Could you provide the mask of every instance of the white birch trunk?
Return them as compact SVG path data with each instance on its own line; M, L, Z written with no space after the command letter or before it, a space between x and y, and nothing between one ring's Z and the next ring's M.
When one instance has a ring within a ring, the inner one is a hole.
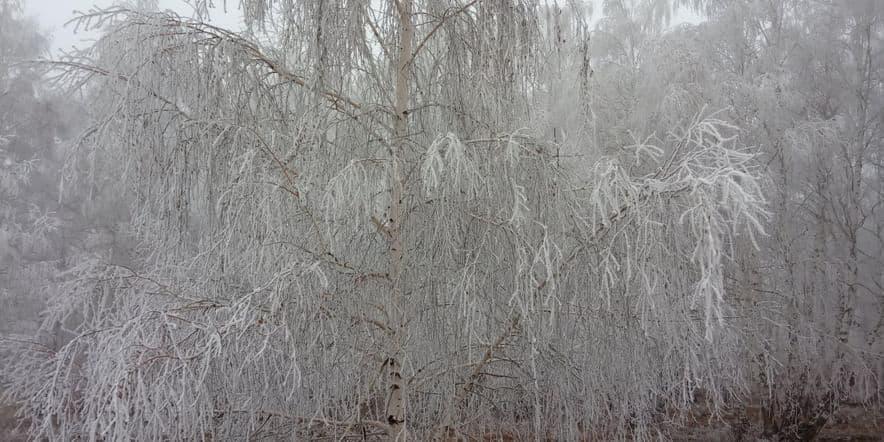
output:
M406 338L405 295L402 290L403 262L404 253L402 231L404 186L401 159L407 139L407 109L409 101L409 82L414 28L412 22L412 0L403 0L397 3L400 35L395 79L393 137L390 141L390 153L392 164L391 172L390 257L392 289L392 311L399 318L394 325L392 348L394 356L388 359L387 370L389 395L386 410L386 419L391 429L390 440L405 440L405 404L406 396L405 385L402 381L400 362L396 359L403 351L403 345Z

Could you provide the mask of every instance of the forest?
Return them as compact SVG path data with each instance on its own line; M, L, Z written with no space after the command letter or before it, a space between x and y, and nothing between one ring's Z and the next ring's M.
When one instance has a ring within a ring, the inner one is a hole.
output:
M183 441L272 440L336 441L881 440L884 422L884 1L866 0L183 0L174 11L153 0L118 1L76 12L67 26L100 35L85 47L53 53L51 39L25 11L25 0L0 0L0 440ZM224 27L212 18L222 8L241 17L239 28Z

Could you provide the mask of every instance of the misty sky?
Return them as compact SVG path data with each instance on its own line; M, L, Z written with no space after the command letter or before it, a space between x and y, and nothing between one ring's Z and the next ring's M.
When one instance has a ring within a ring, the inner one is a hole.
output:
M53 39L50 48L52 55L57 56L60 52L69 50L73 47L83 48L88 46L98 36L98 32L85 32L81 30L75 33L72 25L65 26L66 22L70 21L76 11L84 12L95 7L107 7L120 0L25 0L27 15L37 18L42 31L49 33ZM215 2L218 6L212 10L212 21L219 26L229 29L236 29L240 27L241 16L236 6L239 3L235 0L228 0L228 12L222 10L223 0L219 0ZM158 0L159 6L161 10L169 9L185 16L191 15L193 9L183 0ZM673 25L682 22L696 22L700 20L699 15L686 11L680 11L673 20ZM601 8L596 5L593 20L598 20ZM598 5L601 0L592 0Z
M72 25L64 26L74 15L74 11L84 12L96 7L107 7L115 3L115 0L25 0L26 14L37 19L42 31L49 33L53 39L50 48L53 55L58 55L60 50L69 50L74 46L81 48L88 46L99 35L95 32L85 32L81 30L75 33ZM235 7L236 2L228 0L229 6L227 14L220 6L212 10L212 18L215 23L226 28L234 29L239 27L240 16ZM193 9L182 0L159 0L160 10L170 9L182 15L189 16ZM215 2L220 5L223 1Z

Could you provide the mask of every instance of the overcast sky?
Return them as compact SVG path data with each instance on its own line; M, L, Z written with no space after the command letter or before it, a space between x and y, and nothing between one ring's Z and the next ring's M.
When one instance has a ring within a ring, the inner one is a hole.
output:
M25 0L26 14L36 18L42 30L54 37L50 47L53 55L59 55L59 49L68 50L75 46L82 48L86 47L99 35L95 32L87 33L81 30L74 34L73 24L66 27L63 25L73 18L75 10L85 12L96 7L107 7L113 4L115 0ZM240 28L240 15L234 6L237 2L228 0L230 7L226 14L220 6L211 11L212 21L221 26L230 29ZM160 10L170 9L184 16L190 16L193 10L182 0L159 0ZM220 0L216 4L224 3Z
M54 56L59 55L60 49L65 51L69 50L74 46L81 48L87 47L99 35L95 32L87 33L81 30L75 34L72 24L65 28L64 24L73 18L75 10L84 12L95 7L107 7L113 4L116 0L25 0L26 10L27 15L36 17L43 31L49 33L53 38L50 48ZM211 12L213 23L228 29L237 29L241 27L241 15L236 8L238 2L234 0L227 0L229 7L226 13L220 6L224 0L217 0L218 7ZM191 16L193 9L183 0L159 0L160 10L170 9L184 16ZM697 22L700 18L695 14L682 10L675 18L673 24L686 21ZM597 19L601 8L597 7L593 18ZM591 0L598 4L601 0Z

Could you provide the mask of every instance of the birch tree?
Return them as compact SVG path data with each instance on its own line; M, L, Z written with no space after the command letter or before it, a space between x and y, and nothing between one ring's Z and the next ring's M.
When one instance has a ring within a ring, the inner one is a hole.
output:
M381 438L389 440L439 440L505 434L526 439L575 439L586 436L648 438L662 436L662 423L681 420L700 388L715 408L746 389L747 377L735 362L743 339L727 320L730 308L724 282L731 244L763 235L764 201L753 153L740 144L739 129L714 112L693 108L671 126L614 146L592 133L598 125L590 96L607 85L591 78L586 10L530 1L247 1L240 2L248 30L238 34L197 19L121 7L84 13L78 24L103 27L105 34L89 51L57 62L62 81L90 96L92 120L62 178L67 196L111 188L129 208L125 227L131 253L84 254L62 277L60 293L51 300L43 328L64 327L71 339L59 349L28 347L9 369L16 400L24 401L33 437L99 439Z

